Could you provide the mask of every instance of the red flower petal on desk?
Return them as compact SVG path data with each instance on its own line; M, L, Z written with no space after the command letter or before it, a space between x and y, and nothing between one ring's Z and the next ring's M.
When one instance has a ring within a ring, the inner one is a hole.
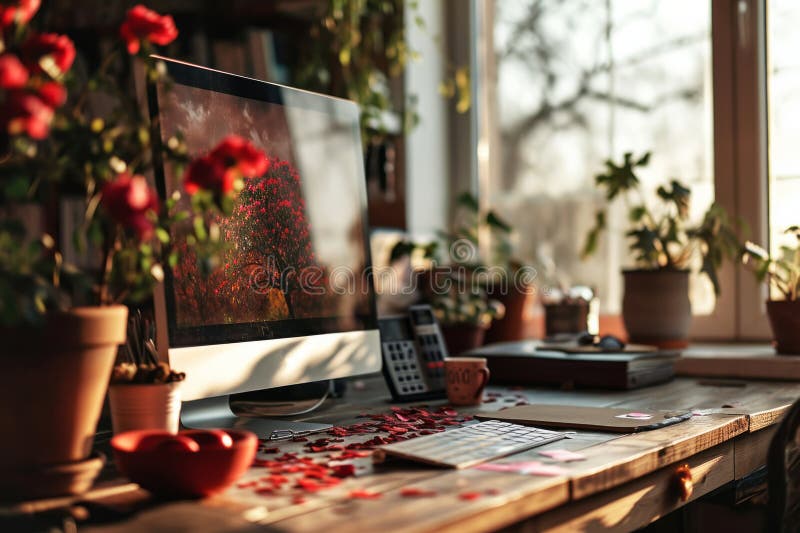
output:
M361 489L362 490L356 490L349 492L349 499L378 499L382 497L382 493L375 492Z
M400 494L404 497L431 497L437 495L437 491L423 489L415 487L408 487L401 489Z
M302 504L306 502L306 498L302 495L294 495L292 498L292 503L295 504Z
M478 499L483 495L479 492L463 492L458 495L459 499L467 501L470 501Z
M355 468L353 464L342 464L331 467L332 475L341 478L350 477L355 475Z

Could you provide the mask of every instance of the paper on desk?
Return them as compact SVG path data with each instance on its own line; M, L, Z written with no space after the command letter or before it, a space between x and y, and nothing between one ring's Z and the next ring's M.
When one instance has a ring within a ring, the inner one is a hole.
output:
M586 456L582 455L582 454L562 449L552 450L540 451L539 454L560 462L567 462L585 460Z
M568 470L556 465L548 465L538 461L520 461L522 462L500 463L485 463L477 466L474 468L481 470L499 472L511 472L521 474L534 475L539 476L552 477L566 474Z

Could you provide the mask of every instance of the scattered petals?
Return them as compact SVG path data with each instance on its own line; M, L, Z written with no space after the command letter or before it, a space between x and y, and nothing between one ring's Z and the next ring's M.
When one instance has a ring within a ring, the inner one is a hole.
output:
M415 487L406 487L400 490L400 495L404 497L429 497L436 496L437 492L432 490L428 490Z
M382 498L382 493L362 489L360 490L354 490L349 493L349 498L354 499L368 499L372 500Z

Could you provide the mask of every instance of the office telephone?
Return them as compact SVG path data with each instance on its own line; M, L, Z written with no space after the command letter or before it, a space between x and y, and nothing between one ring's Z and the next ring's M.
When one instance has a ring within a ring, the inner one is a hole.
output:
M409 310L408 315L383 318L379 320L379 325L383 358L383 372L394 401L412 401L445 397L444 359L449 355L439 327L432 310L429 305L414 305Z

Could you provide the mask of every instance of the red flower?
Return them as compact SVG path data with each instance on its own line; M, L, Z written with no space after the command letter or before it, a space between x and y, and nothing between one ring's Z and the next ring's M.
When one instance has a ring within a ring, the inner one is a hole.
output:
M14 23L21 24L26 24L34 15L37 12L40 5L40 0L18 0L15 2L8 2L0 3L0 25L4 28L9 26Z
M7 89L17 89L22 87L27 83L29 75L27 70L16 56L10 53L0 54L0 88Z
M140 240L147 240L152 236L154 228L153 222L148 218L148 212L157 212L158 208L157 196L155 192L148 184L143 176L124 173L119 175L117 179L105 185L102 192L102 204L105 210L112 219L122 226L133 231Z
M8 93L6 100L0 111L0 121L8 134L13 135L26 134L33 139L44 139L48 135L53 116L53 109L38 96L32 93L20 90L16 90Z
M49 81L41 85L38 89L38 95L45 103L54 108L60 107L66 100L67 94L65 88L57 82L53 81Z
M225 138L210 152L206 155L194 160L189 166L184 176L184 187L188 193L193 194L201 190L208 190L217 195L227 195L235 190L237 181L243 177L252 177L260 175L267 171L270 163L264 154L243 138L233 135Z
M225 138L211 151L209 155L214 158L223 162L226 167L236 167L239 172L244 176L249 177L257 176L263 174L267 171L269 163L265 155L246 140L236 135L230 135Z
M229 194L234 188L234 174L228 172L226 168L218 161L207 155L196 159L190 164L185 173L184 178L184 188L190 194L194 194L201 190L208 190L223 195Z
M27 39L22 47L22 56L24 64L33 72L38 73L46 71L50 74L50 69L42 69L42 63L46 60L51 60L61 74L66 73L72 65L76 55L74 44L67 36L50 33L44 33L34 35Z
M120 28L120 36L125 40L129 54L135 54L139 51L142 40L160 45L166 45L172 42L177 36L178 32L171 16L162 16L140 4L129 10L126 18Z

